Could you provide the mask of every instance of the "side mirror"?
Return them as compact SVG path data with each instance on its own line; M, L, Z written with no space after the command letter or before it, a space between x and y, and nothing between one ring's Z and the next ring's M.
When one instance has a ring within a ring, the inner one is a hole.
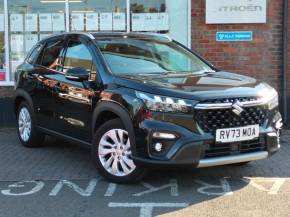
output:
M68 80L79 81L85 81L89 79L89 73L85 68L77 67L78 68L74 68L68 69L65 75L65 76Z

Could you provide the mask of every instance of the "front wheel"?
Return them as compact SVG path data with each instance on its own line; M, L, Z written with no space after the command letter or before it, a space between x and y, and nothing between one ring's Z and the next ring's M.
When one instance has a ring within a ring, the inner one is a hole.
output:
M100 127L95 134L93 139L92 154L93 159L99 171L104 177L110 181L117 183L122 183L124 184L137 182L144 177L145 173L145 169L136 166L132 158L131 143L128 131L124 128L122 121L119 119L115 119L107 122Z

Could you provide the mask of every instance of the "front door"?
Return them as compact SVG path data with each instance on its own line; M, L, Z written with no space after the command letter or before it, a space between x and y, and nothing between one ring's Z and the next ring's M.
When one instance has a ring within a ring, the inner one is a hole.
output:
M67 40L67 46L64 57L62 74L58 74L58 79L57 88L58 92L55 101L56 105L55 110L55 114L57 121L57 127L56 125L57 132L73 138L87 142L91 142L91 122L93 109L92 105L93 100L97 100L99 92L96 83L96 65L94 64L92 52L87 45L87 42L79 38L72 38ZM73 68L82 68L87 70L90 75L90 79L87 81L77 81L66 78L65 74L67 70Z

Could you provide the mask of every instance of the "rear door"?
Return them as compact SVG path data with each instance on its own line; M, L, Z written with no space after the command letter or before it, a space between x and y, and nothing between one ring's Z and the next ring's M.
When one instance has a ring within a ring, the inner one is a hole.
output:
M33 96L32 94L38 125L41 127L49 129L54 130L55 126L54 122L55 120L55 101L56 91L58 80L58 75L60 72L60 63L62 60L62 55L64 51L64 47L65 43L63 36L52 38L46 41L40 54L34 64L34 70L33 68L35 78Z

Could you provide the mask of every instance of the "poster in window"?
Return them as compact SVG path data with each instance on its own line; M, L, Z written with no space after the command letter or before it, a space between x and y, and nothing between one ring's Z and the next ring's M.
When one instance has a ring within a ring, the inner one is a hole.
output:
M38 35L36 34L26 34L25 37L25 51L28 52L29 52L32 47L38 42Z
M132 15L132 30L135 31L168 31L169 29L169 18L168 13L136 13Z
M132 16L132 31L142 31L144 28L144 23L143 14L139 13L133 13Z
M39 14L39 19L40 25L39 23L40 29L40 31L52 31L52 17L50 13L41 13L43 14Z
M126 29L126 17L125 13L113 13L113 30L116 31L125 31Z
M2 68L0 71L0 81L5 81L6 79L5 72Z
M23 15L21 14L11 14L10 17L10 30L13 32L23 32Z
M58 32L65 31L65 23L64 14L62 13L54 13L50 16L52 16L52 29L54 32Z
M84 13L72 13L71 16L71 30L74 31L84 31Z
M22 53L24 50L24 43L23 45L24 38L22 34L11 34L11 52L16 53Z
M154 13L137 13L132 15L132 30L135 31L154 31L156 27L155 28L156 20L156 14Z
M38 31L37 27L38 23L37 24L38 18L38 14L25 14L25 31L28 32L36 32Z
M100 13L100 30L103 31L112 31L113 21L112 16L113 18L113 14L111 13Z
M99 29L99 25L98 18L99 14L97 13L86 13L86 30L89 31L98 31Z
M0 14L0 31L3 32L4 32L4 14Z
M159 31L169 31L169 17L168 13L158 13L156 16L156 29Z

